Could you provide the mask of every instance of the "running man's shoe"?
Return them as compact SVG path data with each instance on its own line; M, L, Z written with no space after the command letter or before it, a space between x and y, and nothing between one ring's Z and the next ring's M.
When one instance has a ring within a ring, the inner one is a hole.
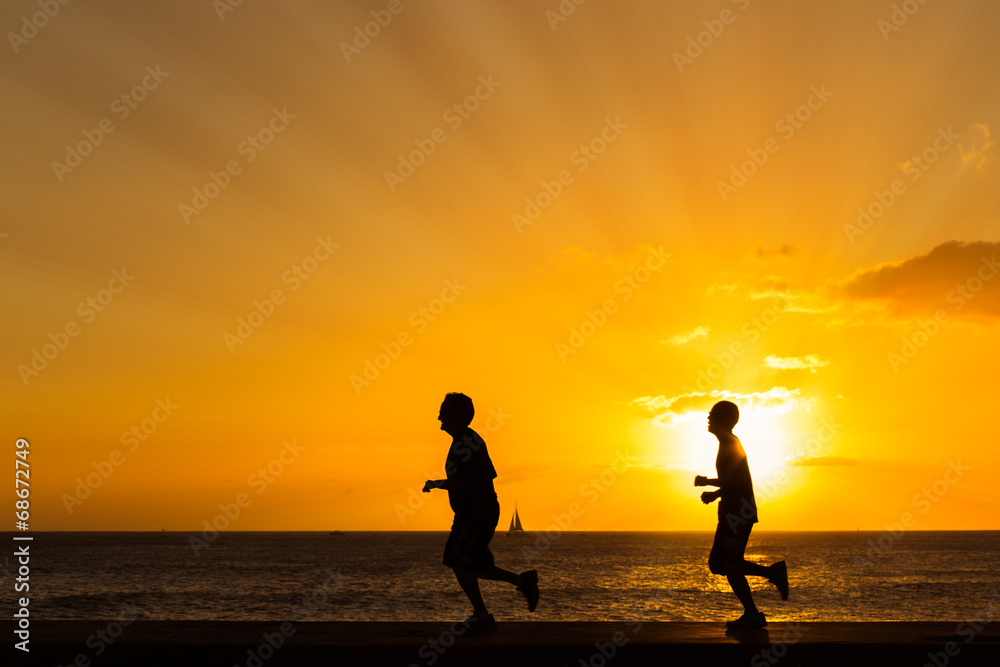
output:
M745 612L741 617L733 621L726 622L727 628L735 630L746 629L755 629L762 628L768 624L764 615L761 611L755 614Z
M789 588L786 561L779 561L770 566L772 573L769 579L777 588L781 596L781 600L788 600Z
M537 605L540 595L538 584L538 578L536 569L523 572L519 575L523 581L522 586L517 588L525 597L528 604L529 612L533 612Z
M488 632L496 629L497 625L492 614L488 614L481 617L473 613L463 624L470 632Z

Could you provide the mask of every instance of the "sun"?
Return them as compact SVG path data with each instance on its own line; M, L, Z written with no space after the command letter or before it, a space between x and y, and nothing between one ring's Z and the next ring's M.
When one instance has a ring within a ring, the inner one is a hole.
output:
M757 409L742 416L734 431L740 439L747 454L752 474L761 477L770 477L780 468L784 467L786 460L791 454L789 446L789 426L784 418L786 413L771 409Z
M787 422L787 413L775 408L759 408L742 413L734 432L744 445L753 477L770 478L779 469L785 466L787 458L791 456L790 441L790 426ZM675 417L669 428L669 438L673 446L667 448L670 466L682 468L711 477L715 477L715 460L718 449L718 442L715 436L707 431L707 411L691 411Z

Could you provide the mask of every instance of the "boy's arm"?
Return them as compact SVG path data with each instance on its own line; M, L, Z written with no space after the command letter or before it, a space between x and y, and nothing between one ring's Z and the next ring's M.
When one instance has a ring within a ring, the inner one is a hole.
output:
M728 487L733 483L734 477L739 467L740 458L735 455L724 456L720 463L718 471L719 477L716 481L720 492L724 489Z
M718 473L721 476L717 478L709 478L702 476L695 476L695 486L714 486L719 488L715 491L702 493L702 498L703 502L711 502L721 496L723 489L727 487L731 482L732 478L738 467L738 461L736 457L732 456L723 456L719 462Z

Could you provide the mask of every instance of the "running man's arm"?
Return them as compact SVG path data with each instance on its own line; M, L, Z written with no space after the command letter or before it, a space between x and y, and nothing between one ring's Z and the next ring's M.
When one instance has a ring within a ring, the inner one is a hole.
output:
M446 490L452 489L455 490L460 490L465 488L468 486L468 482L462 479L453 477L449 479L433 480L427 480L424 485L423 492L428 492L435 488Z
M439 480L427 480L423 488L423 492L426 493L435 488L438 488L448 490L448 479L441 479Z
M720 487L721 485L718 478L709 478L699 475L695 477L694 486L711 486Z

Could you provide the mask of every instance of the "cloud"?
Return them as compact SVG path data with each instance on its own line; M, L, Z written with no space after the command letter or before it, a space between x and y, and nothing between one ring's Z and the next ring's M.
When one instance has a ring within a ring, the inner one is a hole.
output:
M714 296L718 294L722 294L731 295L739 286L736 282L731 284L715 284L711 285L707 288L706 293L709 296Z
M951 316L985 319L1000 318L1000 279L995 279L1000 270L996 255L1000 252L1000 243L950 241L937 246L927 254L904 260L888 262L859 270L844 279L830 283L826 288L827 296L838 304L848 319L885 316L900 319L931 315L942 308Z
M796 312L817 313L829 309L826 301L818 297L816 293L797 286L792 279L784 276L770 274L759 278L752 285L740 280L727 284L712 284L706 291L706 295L712 297L723 295L730 297L737 295L742 295L752 301L779 298L784 301L783 311Z
M971 166L977 170L981 170L990 161L991 156L987 154L989 150L995 143L991 138L989 128L986 123L978 123L969 127L978 135L978 144L969 148L968 152L960 143L959 147L961 154L963 166Z
M821 456L817 457L801 456L789 460L788 464L793 466L812 467L841 467L857 466L859 461L843 457L833 456Z
M801 369L807 369L815 373L817 368L827 366L830 362L814 354L810 354L799 357L780 357L773 355L768 355L764 360L764 366L774 369L786 370Z
M759 259L763 259L771 257L787 258L798 252L798 249L788 244L782 244L773 248L768 248L762 245L758 246L754 252L755 257Z
M767 275L759 279L749 289L748 294L750 298L754 300L774 297L777 296L789 296L792 290L793 282L790 278L774 275Z
M782 413L800 409L810 410L817 399L801 397L801 390L775 386L765 392L737 393L724 390L715 390L708 392L693 392L670 397L662 396L645 396L634 399L628 404L656 414L651 418L655 423L666 426L670 426L694 416L704 417L713 404L720 400L728 400L737 404L741 411L765 410Z
M701 326L697 326L693 331L677 334L668 339L660 342L665 344L674 345L681 345L700 337L706 337L710 331L709 327Z
M1000 323L1000 264L1000 242L951 240L938 245L925 254L863 267L847 276L817 285L803 285L786 276L774 274L761 275L753 282L737 279L732 282L710 285L707 296L758 301L781 298L785 304L781 312L824 314L827 327L852 326L869 323L911 325L917 320L931 318L942 309L951 319L980 324Z

